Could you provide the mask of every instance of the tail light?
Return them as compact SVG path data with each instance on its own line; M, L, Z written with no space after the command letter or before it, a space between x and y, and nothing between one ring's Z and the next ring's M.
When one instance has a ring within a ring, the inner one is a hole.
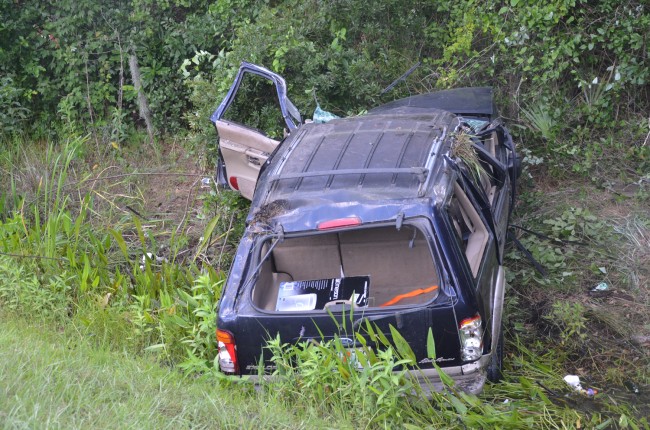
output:
M218 345L218 361L221 372L232 374L239 373L239 368L237 359L236 346L234 336L232 333L226 330L217 329L216 334Z
M344 218L322 221L317 226L318 230L325 230L345 227L356 226L361 225L361 219L357 217L350 217L348 218Z
M237 177L233 176L232 175L229 179L229 182L231 186L234 190L239 190L238 182Z
M459 326L459 333L461 345L461 359L464 361L474 361L480 358L483 352L483 331L481 327L482 323L481 317L477 314L476 316L462 320Z

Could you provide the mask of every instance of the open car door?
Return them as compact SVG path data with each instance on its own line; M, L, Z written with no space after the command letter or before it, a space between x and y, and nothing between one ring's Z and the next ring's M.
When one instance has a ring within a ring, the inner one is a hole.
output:
M237 75L225 98L210 118L216 128L218 135L219 159L217 163L217 184L239 191L246 199L252 199L260 169L285 135L299 127L302 121L299 111L287 97L286 83L283 78L267 69L250 63L242 62Z

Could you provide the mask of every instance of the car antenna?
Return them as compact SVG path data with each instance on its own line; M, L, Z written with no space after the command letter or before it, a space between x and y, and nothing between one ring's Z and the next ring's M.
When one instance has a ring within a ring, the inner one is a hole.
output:
M391 90L400 82L404 80L409 76L421 65L421 61L419 61L414 65L407 71L395 80L389 85L381 91L380 95L383 95Z

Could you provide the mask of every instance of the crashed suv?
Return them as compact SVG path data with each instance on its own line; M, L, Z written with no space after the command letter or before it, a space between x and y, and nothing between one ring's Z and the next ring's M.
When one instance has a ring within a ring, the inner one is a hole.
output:
M223 373L256 376L260 365L268 371L274 368L264 345L278 335L284 344L310 340L318 342L338 337L351 349L359 346L358 339L340 331L345 317L358 329L367 320L391 339L391 325L401 333L415 354L421 383L441 389L440 377L427 353L427 336L431 330L436 346L436 362L464 391L480 392L486 380L499 380L503 355L502 315L505 280L503 261L508 220L514 201L518 162L510 134L497 117L490 88L465 88L415 96L388 103L360 116L336 119L323 123L304 123L294 105L287 98L284 78L259 66L243 63L230 91L211 118L219 135L218 181L252 199L246 227L220 300L217 317L218 363ZM286 132L282 141L226 118L243 78L249 74L271 82Z

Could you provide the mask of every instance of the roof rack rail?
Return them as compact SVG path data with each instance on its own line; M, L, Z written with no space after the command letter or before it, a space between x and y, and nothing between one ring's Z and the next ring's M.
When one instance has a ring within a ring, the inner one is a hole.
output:
M344 169L304 172L274 175L269 177L267 181L274 182L285 179L299 179L309 177L331 176L335 176L355 174L400 174L410 174L415 175L420 183L424 183L429 173L429 169L422 167L410 167L406 168L366 168Z

